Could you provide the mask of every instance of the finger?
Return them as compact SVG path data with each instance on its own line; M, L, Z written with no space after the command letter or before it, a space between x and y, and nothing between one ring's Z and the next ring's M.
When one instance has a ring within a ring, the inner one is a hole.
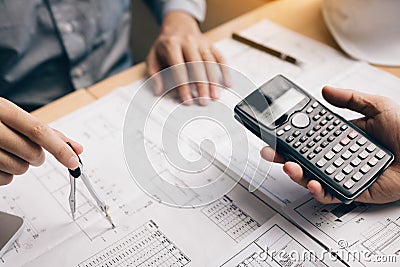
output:
M2 171L0 171L0 186L9 184L9 182L10 184L13 178L13 175L10 174Z
M260 153L263 159L267 160L267 161L279 163L284 163L285 161L285 159L273 149L269 146L264 146L260 152Z
M226 87L231 87L232 83L231 82L230 72L228 67L227 67L225 59L219 51L219 50L212 46L211 47L211 51L215 58L217 63L219 63L220 69L222 74L223 82Z
M183 104L187 105L191 105L193 102L193 98L191 90L188 81L189 81L186 66L183 64L184 60L182 52L180 45L174 43L170 43L166 48L167 54L165 59L168 65L175 67L171 69L173 81L178 85L178 92Z
M193 62L188 64L188 67L190 74L196 82L196 86L198 94L199 100L200 105L204 106L208 104L210 95L209 94L209 86L207 83L207 77L205 68L202 62L201 63L202 59L197 47L192 45L193 44L183 45L182 50L184 57L187 62Z
M158 74L161 70L161 66L157 59L157 55L154 49L152 49L149 53L149 54L146 61L146 72L149 77L151 77L152 86L154 90L154 93L158 96L162 94L163 89L161 77L160 75L155 75Z
M1 150L0 151L0 171L13 175L20 175L24 173L28 170L29 167L29 163L12 154L8 153L7 151Z
M366 131L367 119L366 117L361 117L363 118L353 119L355 120L350 120L351 123L355 125L359 128L364 131Z
M3 98L0 102L1 107L0 108L3 112L0 113L0 120L7 126L24 135L32 141L48 151L61 163L68 168L73 169L77 168L79 163L78 158L74 151L48 126L36 118L9 101L4 101Z
M217 62L216 64L216 59L212 53L210 49L202 49L201 55L204 62L205 67L207 76L209 83L210 93L210 97L215 100L219 98L220 96L220 88L217 86L221 83L219 83L218 75L219 69Z
M307 188L308 178L304 177L303 170L297 163L291 162L286 162L283 167L283 171L295 182L304 187Z
M69 142L72 146L73 149L75 153L79 155L80 154L83 152L83 146L79 143L67 137L61 132L53 128L52 128L60 137L64 142Z
M0 131L1 135L0 142L0 149L8 152L22 159L30 164L34 166L39 166L43 163L45 159L45 155L41 147L34 143L24 136L19 134L2 123L0 121Z
M310 180L307 185L307 187L309 190L314 199L315 199L321 203L324 204L341 203L337 198L333 197L330 193L326 192L322 186L318 181L314 180Z
M352 90L339 89L327 86L324 86L322 93L324 98L330 103L336 106L343 108L347 108L354 111L358 112L368 117L374 116L378 114L385 108L385 104L387 101L387 99L383 97L363 93Z

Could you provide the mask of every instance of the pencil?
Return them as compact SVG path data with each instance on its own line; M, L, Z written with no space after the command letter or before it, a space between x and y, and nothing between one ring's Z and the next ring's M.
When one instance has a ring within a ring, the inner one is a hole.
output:
M300 61L295 58L291 56L271 48L259 43L246 38L236 33L233 33L232 36L233 39L249 46L259 50L267 53L273 56L280 58L280 59L296 65L300 65L301 63Z

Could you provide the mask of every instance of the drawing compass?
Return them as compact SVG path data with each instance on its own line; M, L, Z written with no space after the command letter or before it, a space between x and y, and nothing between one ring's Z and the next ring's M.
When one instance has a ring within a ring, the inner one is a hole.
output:
M79 163L79 167L73 170L68 168L69 174L70 184L70 188L69 203L73 219L75 220L76 204L76 179L81 178L84 184L102 212L104 213L105 217L109 222L114 229L115 226L108 211L108 207L105 203L99 196L94 189L88 177L84 171L82 161L78 155ZM67 142L70 147L72 148L71 144Z

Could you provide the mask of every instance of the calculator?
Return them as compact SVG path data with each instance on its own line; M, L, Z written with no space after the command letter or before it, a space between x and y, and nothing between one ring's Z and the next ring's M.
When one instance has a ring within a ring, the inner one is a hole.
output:
M234 110L235 118L249 130L273 147L288 160L294 161L300 164L307 175L317 180L334 196L344 203L350 203L372 184L394 159L393 154L360 129L342 117L330 110L308 93L282 75L278 75L261 86L236 105Z

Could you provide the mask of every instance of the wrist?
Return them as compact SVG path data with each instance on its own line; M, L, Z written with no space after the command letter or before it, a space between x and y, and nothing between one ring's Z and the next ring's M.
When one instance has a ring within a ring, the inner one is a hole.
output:
M174 10L169 12L164 15L161 26L161 33L170 33L175 32L177 28L184 27L189 28L193 31L200 31L199 28L197 20L191 15L187 12L178 10Z

